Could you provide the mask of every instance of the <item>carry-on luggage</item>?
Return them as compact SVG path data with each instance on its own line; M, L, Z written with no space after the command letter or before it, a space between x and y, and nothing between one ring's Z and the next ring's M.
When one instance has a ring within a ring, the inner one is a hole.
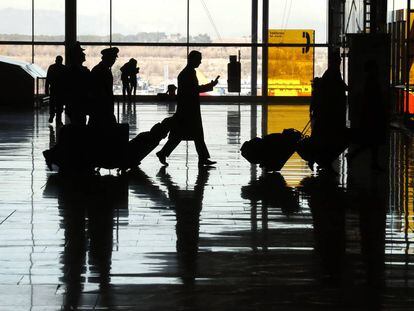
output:
M260 139L256 137L251 140L244 143L241 148L241 153L251 164L259 164L268 171L280 171L287 161L296 150L296 145L302 137L302 133L294 129L286 129L281 133L269 134Z
M54 165L58 166L59 172L74 173L80 172L84 173L91 172L96 168L106 168L108 169L119 168L126 160L129 132L129 124L114 124L103 127L70 125L62 126L57 144L50 149L43 152L48 167L52 170Z
M127 157L129 136L129 124L125 123L117 123L104 127L90 127L89 131L91 154L93 165L96 168L114 169L121 168L125 162Z
M338 158L349 146L351 138L350 136L350 132L348 129L344 129L343 131L331 137L325 137L315 136L307 137L298 142L296 150L303 160L304 160L311 164L315 163L322 168L330 166L334 160Z
M172 117L168 117L170 118L165 118L162 122L155 124L149 131L140 133L134 138L128 142L128 147L126 160L121 169L126 169L133 168L137 167L146 156L158 146L161 140L165 138L168 134L171 127Z

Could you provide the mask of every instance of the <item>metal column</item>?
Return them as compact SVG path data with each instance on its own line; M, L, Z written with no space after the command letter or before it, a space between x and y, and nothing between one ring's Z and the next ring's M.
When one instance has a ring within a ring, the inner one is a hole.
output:
M70 57L70 51L71 47L73 47L76 42L77 38L77 10L76 6L77 0L65 0L65 62L68 66Z
M252 45L251 54L251 96L257 96L257 66L258 64L257 60L258 52L257 54L258 32L258 0L252 0L252 18L251 41Z
M263 40L262 57L262 96L263 96L266 101L266 99L268 95L268 40L269 20L269 0L263 0L263 9L262 32Z

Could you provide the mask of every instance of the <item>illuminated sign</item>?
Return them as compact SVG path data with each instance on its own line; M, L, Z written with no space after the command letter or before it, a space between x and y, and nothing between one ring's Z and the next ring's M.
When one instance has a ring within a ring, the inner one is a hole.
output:
M314 47L310 46L315 42L315 34L314 30L269 30L269 43L284 44L306 44L302 47L269 47L268 52L268 96L311 96L311 81L314 76Z

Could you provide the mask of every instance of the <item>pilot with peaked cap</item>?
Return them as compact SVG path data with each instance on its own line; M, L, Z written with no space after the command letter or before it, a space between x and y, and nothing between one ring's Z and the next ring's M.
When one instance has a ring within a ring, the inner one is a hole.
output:
M77 125L86 125L86 116L88 112L90 103L89 93L90 83L90 70L82 64L86 61L84 50L77 41L74 46L70 49L68 73L68 101L66 107L66 112L69 117L72 124Z
M91 84L92 106L90 112L90 118L88 124L98 126L104 126L116 123L116 119L114 115L114 106L113 83L113 76L111 70L111 68L115 62L118 55L119 49L115 47L111 47L102 50L101 62L94 67L91 72Z

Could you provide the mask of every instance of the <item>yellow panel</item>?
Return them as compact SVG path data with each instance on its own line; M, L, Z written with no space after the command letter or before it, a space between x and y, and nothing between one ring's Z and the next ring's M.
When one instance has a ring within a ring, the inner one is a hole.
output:
M268 70L268 96L311 96L311 81L314 76L314 48L309 46L307 47L269 47ZM269 30L269 43L302 44L313 44L315 39L315 34L314 30Z
M276 133L281 133L283 129L292 128L302 131L309 120L309 105L269 105L267 108L267 134ZM305 163L296 152L287 162L284 167L288 171L281 170L284 176L288 185L289 186L294 187L298 186L303 178L302 172L307 169L306 161Z
M267 134L275 133L279 133L288 128L294 128L300 131L305 127L309 120L309 105L269 105L267 108Z
M414 73L413 58L412 53L414 50L414 49L411 45L410 62L410 71L409 75L410 85L414 85ZM410 16L410 21L411 25L410 30L410 39L413 40L414 36L414 13L411 13Z

